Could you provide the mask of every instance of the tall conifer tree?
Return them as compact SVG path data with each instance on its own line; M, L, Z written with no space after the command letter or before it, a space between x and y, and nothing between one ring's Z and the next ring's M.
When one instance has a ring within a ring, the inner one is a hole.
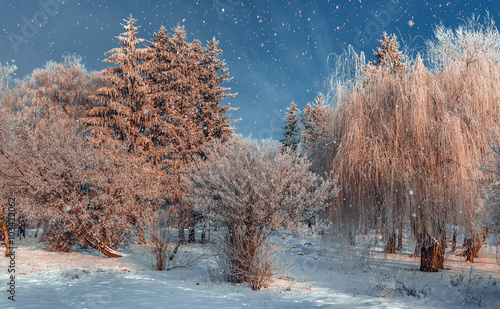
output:
M284 138L281 141L285 148L289 148L295 152L299 146L301 129L300 126L300 119L298 119L299 110L293 101L288 108L287 116L285 119L285 124L282 126Z
M146 85L143 81L141 71L141 62L143 58L143 51L136 46L144 40L137 37L137 28L135 24L136 20L131 15L124 25L125 32L118 36L121 45L109 51L110 55L104 62L114 63L118 66L105 69L101 72L104 76L104 80L108 85L99 89L95 97L102 105L91 110L83 121L87 123L94 139L100 144L108 145L118 141L124 142L130 151L150 148L150 142L144 136L144 119L147 114L144 104L145 95L147 91Z

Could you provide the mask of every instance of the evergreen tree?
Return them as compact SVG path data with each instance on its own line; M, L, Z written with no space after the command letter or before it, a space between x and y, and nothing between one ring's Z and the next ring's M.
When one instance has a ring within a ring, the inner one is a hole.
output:
M294 152L296 151L300 142L300 136L301 130L300 125L300 121L298 118L299 111L295 103L293 101L288 108L287 116L285 120L285 124L282 126L284 138L281 141L285 148L290 148Z
M303 128L301 140L304 150L312 161L311 169L316 173L323 174L325 170L324 162L325 162L324 158L329 149L330 140L329 133L329 120L331 117L331 110L325 103L323 94L319 92L313 104L308 104L304 110L301 120Z
M221 106L221 102L225 97L234 95L226 93L229 89L219 85L229 77L224 61L217 58L223 53L218 48L218 42L214 40L210 41L208 47L203 47L199 41L195 40L190 43L186 41L186 31L181 27L176 27L172 36L162 27L155 36L150 46L145 49L146 59L142 65L144 80L148 90L145 101L150 105L148 109L151 119L159 119L149 131L154 133L154 145L162 145L165 149L153 157L165 159L171 173L178 173L174 170L190 162L194 154L203 154L202 147L204 142L212 140L220 140L225 141L233 131L229 126L233 121L229 120L226 112L231 109L226 106Z
M380 45L374 53L376 60L372 61L370 64L377 67L381 67L389 69L393 73L401 73L406 70L407 65L403 63L404 57L403 53L399 49L399 44L395 35L394 34L390 37L384 32L381 39L378 41Z
M101 71L106 86L99 88L94 98L100 102L100 106L95 107L87 113L87 117L81 120L86 123L95 143L101 146L102 150L108 152L112 155L115 148L125 148L129 155L123 158L130 160L129 165L133 166L136 162L154 161L150 154L158 155L154 148L158 144L154 135L150 133L154 123L160 121L153 112L151 104L147 97L148 89L143 79L142 67L145 60L145 50L138 48L138 44L144 41L136 36L138 28L135 24L137 20L130 16L123 25L125 32L118 36L120 46L109 51L111 55L103 61L118 65ZM141 217L145 215L145 209L140 205L150 198L143 189L134 193L135 199L126 215L128 221L138 234L140 243L145 241L143 228L141 226ZM154 182L162 181L165 175L161 170L156 168L148 171L148 175ZM132 172L138 174L142 172L138 170Z
M122 45L109 51L111 55L103 61L116 64L118 66L105 69L101 72L107 85L99 89L94 97L103 105L91 109L83 121L89 125L89 129L93 134L93 138L99 145L109 145L118 142L125 143L129 151L133 151L141 149L148 150L152 142L145 137L145 130L144 121L148 114L147 105L144 105L145 96L147 89L141 75L141 63L144 57L143 51L137 48L137 45L144 40L136 37L138 29L135 25L136 20L131 15L124 25L125 32L117 37Z
M326 125L328 121L330 112L329 108L325 105L323 93L319 93L315 100L314 104L308 104L304 110L303 115L301 120L303 127L303 132L302 137L304 144L308 147L312 149L316 143L326 137Z
M220 104L223 98L234 95L226 93L229 89L219 85L229 77L224 61L219 59L222 53L215 39L209 42L207 47L203 47L200 41L195 40L190 43L186 41L186 31L181 27L174 28L174 34L168 34L163 26L146 50L146 60L143 65L144 80L149 90L147 100L150 104L156 119L161 119L162 123L158 131L165 132L165 136L158 140L165 150L158 153L163 156L164 167L168 170L170 192L168 200L176 206L180 219L180 240L184 239L182 226L188 221L193 227L195 215L189 205L182 205L183 193L180 187L180 178L183 168L190 164L195 155L203 155L203 144L209 141L226 141L234 130L229 127L232 122L225 113L231 109ZM191 227L190 240L194 240L194 231Z
M184 167L189 164L195 155L203 155L203 143L212 140L226 141L233 130L229 128L232 121L228 119L226 113L230 108L221 105L221 99L232 95L225 92L230 89L218 85L228 79L227 69L224 62L218 58L221 54L216 40L212 40L207 47L203 47L199 41L187 42L185 30L181 27L174 28L174 34L168 34L163 27L156 33L150 45L141 49L136 46L144 40L137 38L136 20L130 17L124 26L125 32L119 38L121 46L110 50L111 56L104 60L118 65L102 71L107 87L100 88L95 97L100 100L102 105L91 110L84 120L89 126L95 140L102 145L124 144L135 158L152 163L158 176L166 185L165 196L170 203L181 205L183 194L180 188L180 178Z
M156 147L155 152L150 154L154 161L161 162L170 174L178 174L178 169L184 164L178 164L181 162L186 163L193 154L200 151L202 136L196 128L195 116L196 110L195 106L196 98L191 90L193 85L187 79L188 73L196 71L195 56L185 38L185 30L177 28L173 37L169 36L163 26L154 36L152 43L146 49L146 60L143 65L144 80L148 88L147 100L150 119L154 120L149 127L149 133Z
M229 126L235 121L228 119L227 112L234 109L227 106L222 106L221 101L227 97L233 97L237 94L228 94L229 88L219 86L223 82L229 80L229 75L225 61L218 58L222 55L222 50L218 49L219 42L213 38L208 44L207 48L203 50L200 68L200 75L198 78L200 86L201 100L198 105L197 116L198 124L203 130L204 136L207 141L217 140L222 141L227 141L230 135L234 130Z

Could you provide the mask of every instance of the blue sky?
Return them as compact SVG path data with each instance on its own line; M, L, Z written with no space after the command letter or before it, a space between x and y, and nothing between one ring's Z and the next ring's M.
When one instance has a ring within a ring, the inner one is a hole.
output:
M382 31L395 34L417 50L422 49L425 40L431 39L433 26L442 22L447 26L454 27L473 14L485 15L487 9L496 21L500 22L500 3L492 0L462 1L398 1L391 0L375 1L354 0L350 1L315 0L311 1L188 0L170 1L148 0L104 0L100 1L66 0L41 0L11 1L3 0L0 4L1 35L0 40L0 60L2 64L15 63L18 68L16 76L21 78L50 60L61 61L64 54L74 54L82 56L86 67L91 70L99 70L106 67L102 60L106 57L104 53L117 45L116 37L122 30L121 21L130 14L138 20L140 37L149 40L162 24L169 30L179 24L186 26L189 41L197 39L203 42L215 37L219 40L231 75L234 79L228 85L239 95L223 102L239 108L231 118L242 118L237 124L239 133L257 138L281 138L281 125L287 106L294 100L301 109L309 102L313 101L317 93L325 91L325 84L333 65L326 60L331 53L340 54L350 43L358 52L365 51L368 60L372 60L372 50L376 48Z

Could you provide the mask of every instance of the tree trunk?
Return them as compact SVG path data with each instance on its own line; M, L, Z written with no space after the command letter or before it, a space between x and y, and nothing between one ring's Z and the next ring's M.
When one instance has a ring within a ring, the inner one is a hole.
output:
M117 258L122 256L104 243L95 237L86 227L81 224L80 224L82 232L84 233L78 233L78 235L86 243L91 247L99 251L108 257Z
M204 223L202 229L201 239L201 243L206 243L206 237L207 225L208 224Z
M484 241L482 237L475 235L471 238L466 239L466 247L467 247L465 251L466 261L471 262L469 263L474 263L474 258L478 257L480 248L481 248Z
M355 247L356 243L356 233L351 229L353 228L349 227L349 243L351 247Z
M457 233L456 229L454 229L452 239L452 243L451 252L455 252L456 251L457 237Z
M138 228L137 231L138 229L138 244L145 244L146 242L145 236L144 235L144 231L142 229Z
M39 230L41 226L41 222L39 221L38 223L37 221L36 228L35 232L34 237L37 238L39 231Z
M469 263L474 263L474 259L478 253L479 250L477 244L476 246L476 241L474 238L476 237L471 237L473 238L467 238L465 242L466 246L466 249L464 254L466 257L466 261L471 262Z
M91 235L84 229L83 228L83 233L77 233L78 236L87 244L94 249L98 250L99 251L108 257L117 258L122 256L111 248L109 246L105 245L100 241L92 235Z
M398 234L398 242L396 250L399 252L401 252L403 248L403 224L400 224Z
M439 250L439 245L435 242L427 246L422 246L421 248L421 252L420 257L421 255L420 271L429 272L438 272L439 268L438 256Z
M184 226L180 227L179 228L178 234L179 242L180 244L184 244L186 243L185 236Z
M420 267L420 271L427 272L437 272L441 269L444 269L444 252L445 246L440 245L436 239L428 235L425 240L421 248L421 255L420 253L421 260Z
M414 250L413 257L420 257L421 255L421 250L423 245L422 243L416 235L414 241L415 245Z
M9 257L11 252L10 240L7 226L3 220L3 216L1 219L0 217L0 230L3 231L3 235L4 235L6 251L5 252L5 257Z
M3 205L1 203L0 205L0 232L3 231L3 233L5 241L6 252L5 253L5 257L9 257L11 253L11 245L9 235L8 227L4 219L5 218L4 213Z
M466 250L462 253L464 254L461 255L466 256L466 261L473 263L474 263L474 258L478 257L481 248L488 235L488 228L483 228L480 234L475 234L471 237L465 239L465 244Z
M447 242L446 233L443 233L441 237L441 246L439 246L438 253L438 269L444 269L444 267L445 251L447 246Z
M385 233L386 237L385 242L385 253L392 254L394 254L396 249L396 234L395 230L391 231L393 232Z
M196 241L195 238L195 228L193 227L191 227L189 228L188 243L191 243Z

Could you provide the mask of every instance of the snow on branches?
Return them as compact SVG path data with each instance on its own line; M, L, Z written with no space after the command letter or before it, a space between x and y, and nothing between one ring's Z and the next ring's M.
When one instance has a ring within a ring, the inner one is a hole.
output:
M230 282L247 282L255 289L260 289L263 283L258 280L262 276L254 276L256 272L268 276L269 272L262 272L261 267L269 267L261 258L268 256L262 250L273 232L283 229L297 231L302 220L310 218L326 206L326 201L336 194L334 186L335 181L329 180L323 181L321 177L309 171L310 163L304 158L269 141L260 143L234 139L229 141L228 145L212 144L206 150L206 160L197 160L184 177L183 185L187 193L186 200L194 206L195 210L210 219L220 223L227 228L226 242L231 262Z

